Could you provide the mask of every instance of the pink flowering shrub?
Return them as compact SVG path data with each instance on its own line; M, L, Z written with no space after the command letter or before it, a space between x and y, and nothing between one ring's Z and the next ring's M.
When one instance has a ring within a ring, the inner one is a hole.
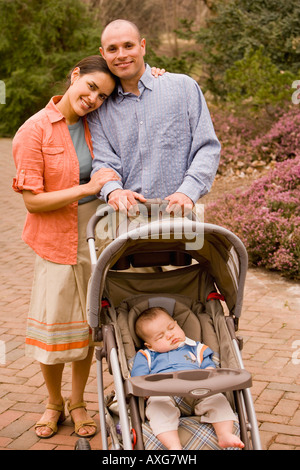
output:
M218 174L227 174L231 169L240 168L246 168L250 165L253 158L253 150L250 142L259 134L259 128L255 119L250 119L246 116L238 116L227 110L219 109L212 114L212 118L216 133L222 145L222 149L220 163L218 170Z
M271 118L265 114L258 115L254 118L253 115L237 115L226 110L218 110L213 113L213 120L215 129L222 146L221 158L218 173L224 175L229 174L230 171L238 169L244 171L251 166L255 166L254 162L259 162L267 164L273 161L282 161L288 158L293 158L300 153L300 107L294 105L286 111L280 110Z
M300 161L300 154L294 158L276 164L275 168L265 176L255 181L248 190L221 197L219 201L207 205L205 213L205 221L226 227L238 236L246 246L251 264L279 271L283 275L291 278L300 279Z
M262 159L267 161L271 159L278 161L282 161L295 156L300 153L300 135L299 131L300 127L300 106L292 106L290 110L281 116L278 121L274 123L270 130L266 134L256 138L252 142L254 150L260 157Z

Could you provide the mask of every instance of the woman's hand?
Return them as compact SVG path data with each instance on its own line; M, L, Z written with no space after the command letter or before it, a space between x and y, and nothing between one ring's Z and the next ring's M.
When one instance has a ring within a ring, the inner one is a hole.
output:
M107 168L103 168L94 174L93 174L89 183L84 184L61 190L49 192L46 192L35 194L33 192L24 190L23 195L24 202L27 209L30 213L46 212L56 210L74 202L78 201L84 197L97 194L102 189L103 185L109 181L115 181L120 179L118 175L111 169Z
M116 173L115 171L109 168L102 168L96 172L92 175L91 180L86 184L87 190L91 192L87 195L90 195L97 194L107 182L120 180L120 178Z
M157 67L152 67L151 70L152 74L155 78L159 78L157 77L164 75L165 72L166 74L166 70L165 69L155 68Z

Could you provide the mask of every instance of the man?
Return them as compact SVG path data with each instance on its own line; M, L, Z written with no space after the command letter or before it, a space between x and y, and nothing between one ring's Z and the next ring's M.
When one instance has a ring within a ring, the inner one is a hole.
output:
M141 38L138 28L132 23L125 20L116 20L109 24L102 33L100 52L107 62L109 69L121 80L116 93L101 106L100 110L90 114L89 123L93 141L94 152L93 173L103 166L113 168L121 178L120 182L110 181L102 188L101 197L117 210L129 210L139 201L143 202L150 198L160 198L169 200L167 210L177 212L181 210L191 209L198 199L206 194L210 189L218 167L220 154L220 146L202 93L196 82L188 76L168 73L157 79L152 76L150 67L145 64L146 40Z

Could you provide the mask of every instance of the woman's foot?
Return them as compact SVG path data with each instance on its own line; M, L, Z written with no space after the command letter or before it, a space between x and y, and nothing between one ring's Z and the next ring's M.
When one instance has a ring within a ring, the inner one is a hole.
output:
M78 436L83 437L91 437L96 434L97 430L97 426L95 422L88 414L86 408L86 403L82 402L75 404L71 404L69 399L67 403L67 407L70 414L73 422L75 426L75 432Z
M65 419L65 414L64 410L65 406L64 399L60 405L52 404L49 403L46 407L46 409L43 415L38 423L36 423L35 428L36 435L41 438L49 438L53 436L57 432L58 426L57 428L57 423L63 422Z

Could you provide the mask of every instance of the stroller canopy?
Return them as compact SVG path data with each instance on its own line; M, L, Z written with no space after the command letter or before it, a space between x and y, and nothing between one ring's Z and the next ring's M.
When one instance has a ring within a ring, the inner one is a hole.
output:
M172 265L180 267L174 272L170 271L160 273L160 279L154 288L149 279L149 274L144 276L148 280L140 286L140 292L167 292L163 279L179 276L181 293L190 295L192 286L197 282L197 276L205 272L210 274L214 280L216 289L223 295L229 312L238 319L241 314L244 287L248 263L248 257L245 247L239 238L228 230L222 227L190 220L186 218L170 218L142 224L123 233L113 240L102 252L93 270L90 287L89 314L92 328L98 322L99 302L104 294L106 280L118 276L118 284L123 276L130 285L130 272L120 270L125 268ZM88 227L88 238L94 238L94 229L100 218L98 213ZM107 205L102 212L107 214ZM139 282L142 282L142 274L140 273ZM184 292L185 286L188 292Z

